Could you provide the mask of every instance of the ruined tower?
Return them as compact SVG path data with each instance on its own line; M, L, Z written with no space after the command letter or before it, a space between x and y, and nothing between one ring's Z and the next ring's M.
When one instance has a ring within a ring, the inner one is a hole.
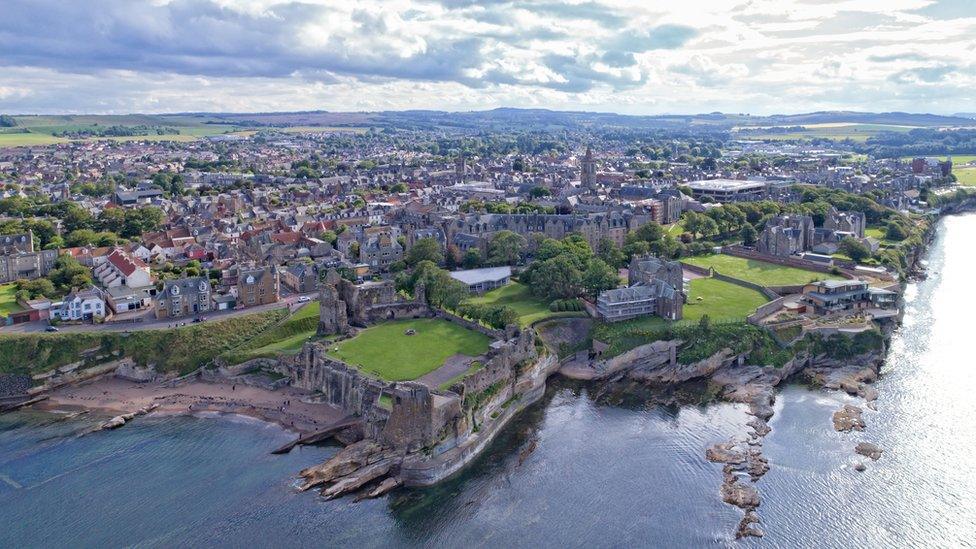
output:
M345 301L339 299L339 295L335 286L327 283L323 288L320 295L320 316L318 328L318 335L344 334L348 332L349 326Z

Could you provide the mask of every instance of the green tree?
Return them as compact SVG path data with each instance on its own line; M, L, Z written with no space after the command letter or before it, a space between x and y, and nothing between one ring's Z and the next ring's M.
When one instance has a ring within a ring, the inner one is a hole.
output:
M440 244L436 239L428 237L420 239L410 248L405 259L408 265L415 266L424 261L428 261L436 265L442 263L444 259Z
M607 264L615 268L619 268L624 265L625 259L624 254L618 246L608 237L602 237L597 244L596 255Z
M527 244L526 239L522 236L509 230L504 230L495 234L489 243L488 250L488 263L494 265L513 265L517 264Z
M855 262L860 263L869 258L872 254L869 248L853 237L847 237L842 240L839 247L839 252L849 257Z
M755 244L758 238L758 234L755 228L750 223L745 223L742 227L740 231L740 237L742 240L744 245L751 246Z
M586 270L582 275L582 285L586 292L590 297L595 299L602 291L618 287L619 281L616 271L601 259L594 258L590 261Z
M462 266L466 269L473 269L479 267L481 264L481 253L479 249L473 246L466 251L462 259Z
M55 262L54 268L48 273L48 278L60 292L65 293L76 287L85 287L92 283L91 273L88 268L83 265L70 255L62 254Z
M582 289L582 274L578 266L571 258L569 254L562 254L539 263L537 267L531 271L530 282L530 291L537 296L549 299L578 297Z

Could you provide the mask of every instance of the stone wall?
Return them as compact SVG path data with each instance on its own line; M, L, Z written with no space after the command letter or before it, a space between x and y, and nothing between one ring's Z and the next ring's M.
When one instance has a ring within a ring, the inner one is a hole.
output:
M322 392L326 403L339 407L350 414L363 415L366 409L374 407L386 383L368 378L355 369L340 361L327 357L325 348L317 344L306 344L295 358L285 364L294 386L308 390Z
M779 295L770 289L764 286L729 276L720 273L716 271L713 271L713 277L717 279L751 289L752 289L761 293L768 299L777 299Z
M757 252L753 250L749 250L737 245L723 247L722 252L726 254L741 258L762 261L775 264L823 273L832 274L832 268L812 261L808 261L797 257L783 257L771 256ZM858 277L853 273L846 269L838 268L838 276L849 279L855 279Z
M147 383L155 380L157 375L155 367L151 366L138 366L130 359L123 359L115 371L115 377L122 379L139 383Z
M474 321L469 320L444 310L439 309L434 312L435 317L452 322L472 331L476 331L494 339L500 339L504 337L504 331L490 328Z

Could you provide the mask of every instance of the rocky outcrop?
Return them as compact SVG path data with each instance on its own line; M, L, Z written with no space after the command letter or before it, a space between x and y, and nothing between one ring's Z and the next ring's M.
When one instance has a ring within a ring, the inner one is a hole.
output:
M152 404L134 412L123 414L116 416L94 428L91 432L114 429L121 427L131 420L138 416L144 415L158 408L158 404Z
M304 469L299 474L305 480L298 490L304 491L351 474L360 469L369 465L383 460L388 457L388 453L377 442L370 440L363 440L344 448L324 463Z
M835 430L842 432L848 432L853 430L858 431L863 431L866 425L862 417L862 410L858 407L851 405L844 405L842 408L834 412L832 419Z
M709 377L734 363L739 358L729 349L724 349L714 355L703 360L688 364L682 364L676 361L667 363L643 365L639 365L628 371L628 378L656 384L672 384L685 382L690 380Z
M856 445L855 452L876 461L881 457L883 450L875 444L866 442L861 442Z

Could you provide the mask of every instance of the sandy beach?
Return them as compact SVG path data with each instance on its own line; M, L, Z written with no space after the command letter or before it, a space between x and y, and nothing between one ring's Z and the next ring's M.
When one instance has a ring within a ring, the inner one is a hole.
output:
M344 417L342 411L329 405L306 401L312 393L298 389L286 387L273 391L237 383L218 383L191 381L172 386L159 383L137 383L112 377L106 377L89 382L60 388L50 392L47 400L34 405L35 408L52 411L71 411L89 410L111 414L131 413L154 404L158 406L153 413L160 414L215 412L240 414L275 423L301 434L317 431Z

